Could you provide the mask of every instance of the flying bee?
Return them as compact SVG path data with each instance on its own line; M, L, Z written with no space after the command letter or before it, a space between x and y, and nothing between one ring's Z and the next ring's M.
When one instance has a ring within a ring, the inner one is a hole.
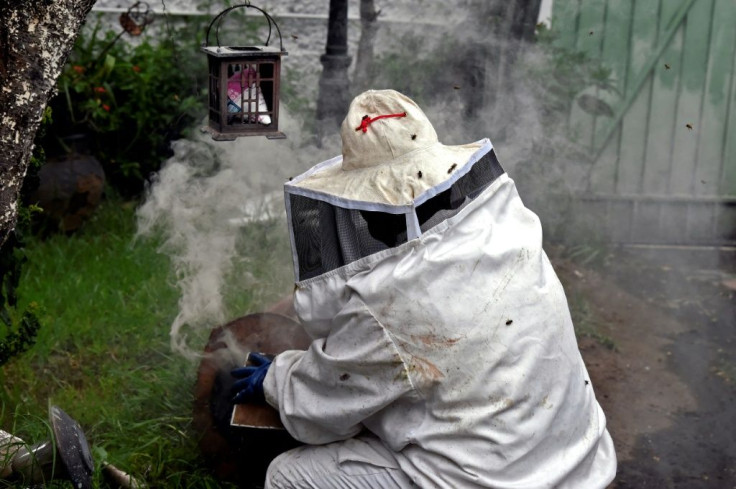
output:
M418 171L417 175L420 180L423 176L423 174L421 170L419 171Z
M589 36L592 36L594 33L594 31L592 30L588 32Z
M670 70L671 68L671 66L669 64L665 63L664 66L666 70Z
M453 89L458 90L461 88L459 85L455 85L454 84Z
M412 134L411 137L412 140L416 140L417 135L416 134Z
M291 37L295 40L296 40L300 37L294 34L291 34Z
M508 319L505 324L507 325L507 326L512 324L513 322L513 320L512 319Z
M687 123L686 126L687 129L689 130L693 130L693 125L691 123Z

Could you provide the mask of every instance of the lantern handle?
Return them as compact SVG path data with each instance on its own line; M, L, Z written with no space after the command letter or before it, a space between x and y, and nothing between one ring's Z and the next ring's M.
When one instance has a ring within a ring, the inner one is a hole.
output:
M236 8L253 8L261 12L267 19L269 27L269 32L265 44L268 47L271 38L272 30L272 23L275 27L279 36L280 50L283 51L283 41L279 26L275 21L272 16L262 9L256 6L252 5L248 2L248 3L241 4L230 7L224 10L215 16L207 28L205 42L205 47L209 46L209 36L213 25L217 22L217 26L215 31L215 35L218 49L221 47L219 36L219 29L225 15L226 15Z
M251 7L250 0L246 0L246 4L241 4L233 6L225 11L218 15L219 19L217 23L215 34L217 43L218 49L220 48L219 31L221 25L226 15L232 10L236 8L244 7L248 8ZM267 18L269 30L265 45L268 46L271 36L272 31L271 20ZM259 10L261 10L257 7L253 7ZM212 21L217 20L217 18ZM207 40L208 43L208 37Z

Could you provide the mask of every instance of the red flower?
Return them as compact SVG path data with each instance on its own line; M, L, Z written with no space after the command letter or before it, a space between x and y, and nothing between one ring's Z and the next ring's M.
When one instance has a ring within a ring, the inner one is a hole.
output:
M85 69L83 66L78 65L74 65L72 68L77 74L81 74L84 73Z
M94 88L95 93L101 94L106 93L106 89L103 87L99 86Z
M108 111L109 113L110 109L110 106L106 104L103 104L102 106L103 110Z
M138 73L142 70L141 69L139 66L135 65L133 67L132 65L132 70L137 73Z

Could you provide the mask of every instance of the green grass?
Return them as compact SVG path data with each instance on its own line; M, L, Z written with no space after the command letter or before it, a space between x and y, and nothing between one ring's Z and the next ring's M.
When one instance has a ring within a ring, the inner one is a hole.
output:
M578 338L585 337L591 338L601 345L610 350L617 351L618 349L614 339L602 332L607 326L596 314L592 309L587 299L581 293L572 293L568 300L576 335Z
M30 240L19 291L21 312L32 301L40 306L41 329L35 345L27 352L11 360L0 371L1 427L32 444L50 438L47 420L49 403L58 405L81 424L92 446L97 467L96 484L100 485L99 465L104 459L144 480L153 487L225 487L209 475L200 460L196 435L191 428L192 396L198 364L170 352L169 327L177 312L178 292L168 258L158 252L159 240L149 238L135 239L135 206L108 199L79 233L71 236L56 235L44 240ZM283 221L254 224L243 229L238 251L240 259L232 271L226 300L228 317L232 319L283 297L291 288L290 253ZM208 333L206 329L188 340L195 352L203 350Z

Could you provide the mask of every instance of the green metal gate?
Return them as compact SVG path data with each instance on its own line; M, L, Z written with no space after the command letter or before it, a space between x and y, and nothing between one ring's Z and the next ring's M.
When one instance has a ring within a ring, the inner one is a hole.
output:
M736 0L554 0L552 26L559 33L561 46L584 52L611 69L615 78L615 90L590 89L591 95L606 101L613 111L605 115L588 114L577 104L571 109L570 130L595 152L596 158L588 187L581 196L586 210L598 222L606 222L606 230L614 241L632 243L736 245Z

